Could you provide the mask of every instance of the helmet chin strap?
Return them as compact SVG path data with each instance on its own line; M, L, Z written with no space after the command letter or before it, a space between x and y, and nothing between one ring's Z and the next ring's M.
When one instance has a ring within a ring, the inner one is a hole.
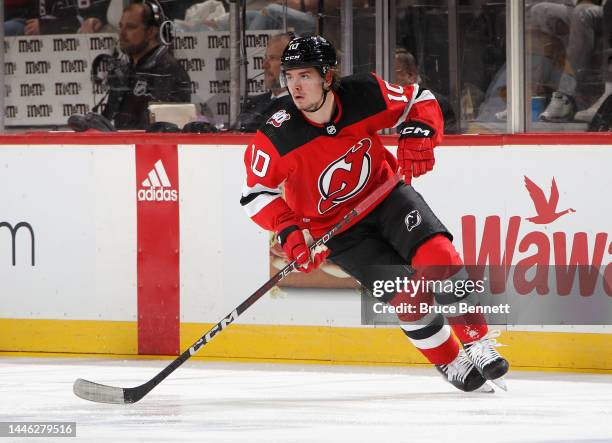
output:
M325 88L325 84L323 81L323 98L321 104L314 109L304 109L303 111L305 112L312 113L316 112L322 108L326 101L326 98L329 91Z

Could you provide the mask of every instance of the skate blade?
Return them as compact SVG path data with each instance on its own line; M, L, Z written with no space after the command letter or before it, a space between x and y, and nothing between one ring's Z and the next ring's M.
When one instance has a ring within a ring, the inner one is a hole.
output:
M495 393L495 389L487 382L488 383L485 383L480 387L472 392L478 393L482 393L491 394Z
M502 377L492 380L488 380L488 382L492 383L501 389L507 392L508 391L506 382L505 381L504 377Z

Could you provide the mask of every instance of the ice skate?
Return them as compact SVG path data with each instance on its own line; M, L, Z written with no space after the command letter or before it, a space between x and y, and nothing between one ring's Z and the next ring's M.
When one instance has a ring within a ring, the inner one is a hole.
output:
M550 102L546 109L539 117L540 120L551 122L568 122L572 120L575 110L575 106L573 98L566 94L557 91L552 94Z
M503 376L509 371L509 366L508 361L501 356L495 348L502 345L495 340L500 334L499 329L491 332L479 340L464 345L465 353L477 369L485 378L506 391L507 387Z
M444 365L436 365L436 369L440 372L447 381L460 390L466 392L480 391L483 392L494 392L492 388L486 384L487 381L478 370L463 350L460 350L459 354L451 363Z

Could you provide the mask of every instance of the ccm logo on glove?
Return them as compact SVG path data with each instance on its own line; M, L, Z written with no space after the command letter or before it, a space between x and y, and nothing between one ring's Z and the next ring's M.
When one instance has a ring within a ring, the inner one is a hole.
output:
M433 150L434 146L433 139L436 131L430 126L423 122L411 120L406 122L406 126L401 130L398 145L397 156L400 168L406 182L411 183L412 177L417 177L424 174L433 169L435 162Z
M401 136L410 137L432 137L434 134L434 130L425 124L422 124L418 126L408 126L404 128L400 131Z

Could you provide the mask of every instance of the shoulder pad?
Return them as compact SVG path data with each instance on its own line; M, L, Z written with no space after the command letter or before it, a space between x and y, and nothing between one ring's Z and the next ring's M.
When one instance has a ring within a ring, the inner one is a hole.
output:
M301 113L294 105L290 95L279 99L268 108L266 117L260 131L267 136L276 148L280 156L285 155L305 144L321 134L316 128L305 121Z
M340 86L337 92L343 107L344 123L345 126L351 125L386 110L386 103L381 91L379 82L373 74L369 73L348 76L341 79Z

